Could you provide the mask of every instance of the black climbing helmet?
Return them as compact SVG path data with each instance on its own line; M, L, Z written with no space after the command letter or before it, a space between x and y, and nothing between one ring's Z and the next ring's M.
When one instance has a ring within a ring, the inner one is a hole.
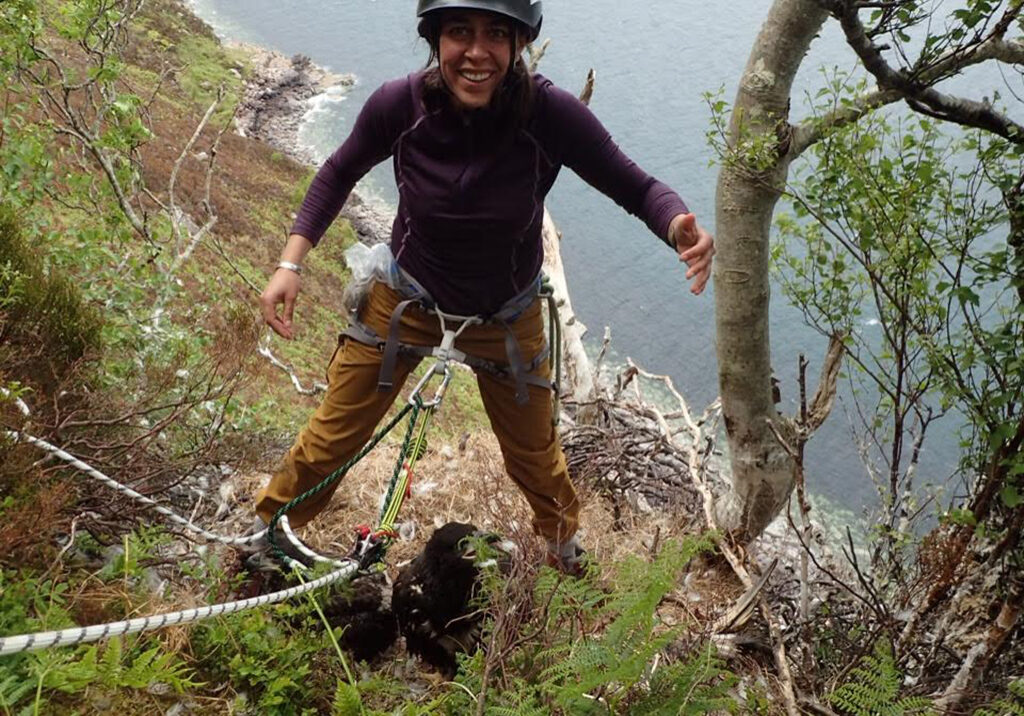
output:
M543 20L542 3L538 0L418 0L417 15L420 19L419 34L429 41L433 39L430 37L428 16L434 12L450 9L465 9L489 11L509 17L526 26L528 34L526 39L531 42L535 40L539 34Z

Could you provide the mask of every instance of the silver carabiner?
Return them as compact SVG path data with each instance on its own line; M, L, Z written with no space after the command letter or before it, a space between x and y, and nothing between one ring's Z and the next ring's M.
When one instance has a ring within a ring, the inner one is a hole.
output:
M442 401L453 376L452 370L446 361L443 362L439 360L420 380L410 395L409 399L409 403L414 405L418 402L421 408L430 408L438 406ZM432 399L428 401L423 401L419 396L431 379L436 374L442 375L442 379Z

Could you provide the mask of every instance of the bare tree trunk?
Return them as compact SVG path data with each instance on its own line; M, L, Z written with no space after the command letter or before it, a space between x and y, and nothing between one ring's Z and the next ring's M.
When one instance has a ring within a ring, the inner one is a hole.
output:
M787 121L792 81L811 43L826 20L828 14L813 0L775 0L752 50L734 104L728 138L729 153L723 161L716 192L716 233L715 292L720 389L731 457L733 490L717 506L719 525L746 540L757 536L785 505L793 486L793 461L779 445L768 425L779 418L772 399L769 339L769 237L773 211L788 172L791 129Z
M959 713L958 707L979 674L983 673L1017 626L1021 612L1021 603L1024 596L1020 588L1011 588L1011 592L1004 602L996 619L992 622L983 639L979 640L968 652L957 673L935 705L942 714Z
M584 324L578 320L572 307L569 291L560 255L560 234L546 208L543 220L542 236L544 248L544 270L550 280L559 309L559 318L562 334L564 378L560 391L575 402L582 404L591 401L596 395L593 369L584 349L583 338L587 330Z
M560 253L561 232L557 228L549 212L545 206L542 227L542 238L544 255L543 268L551 283L558 309L558 319L561 327L564 376L558 388L563 395L567 395L576 403L584 405L596 398L597 389L596 382L599 378L594 372L584 348L583 339L587 330L586 326L578 320L572 307L568 286ZM595 72L590 68L579 98L585 105L589 105L595 87ZM549 40L545 40L539 50L529 49L531 72L535 70L549 44ZM592 406L582 407L576 417L577 422L589 423L597 414Z

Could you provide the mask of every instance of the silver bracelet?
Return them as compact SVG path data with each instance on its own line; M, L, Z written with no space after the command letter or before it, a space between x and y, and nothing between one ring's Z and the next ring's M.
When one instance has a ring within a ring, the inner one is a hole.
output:
M302 273L302 267L298 264L291 262L282 260L277 264L276 269L286 269L294 272L301 275Z

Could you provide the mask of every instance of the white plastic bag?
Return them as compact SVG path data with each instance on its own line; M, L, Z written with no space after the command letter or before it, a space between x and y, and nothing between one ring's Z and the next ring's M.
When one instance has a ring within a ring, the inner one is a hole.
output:
M374 280L384 282L393 288L392 268L393 258L389 247L385 242L369 247L358 241L344 252L344 259L351 273L351 279L345 290L343 302L346 311L357 314Z

